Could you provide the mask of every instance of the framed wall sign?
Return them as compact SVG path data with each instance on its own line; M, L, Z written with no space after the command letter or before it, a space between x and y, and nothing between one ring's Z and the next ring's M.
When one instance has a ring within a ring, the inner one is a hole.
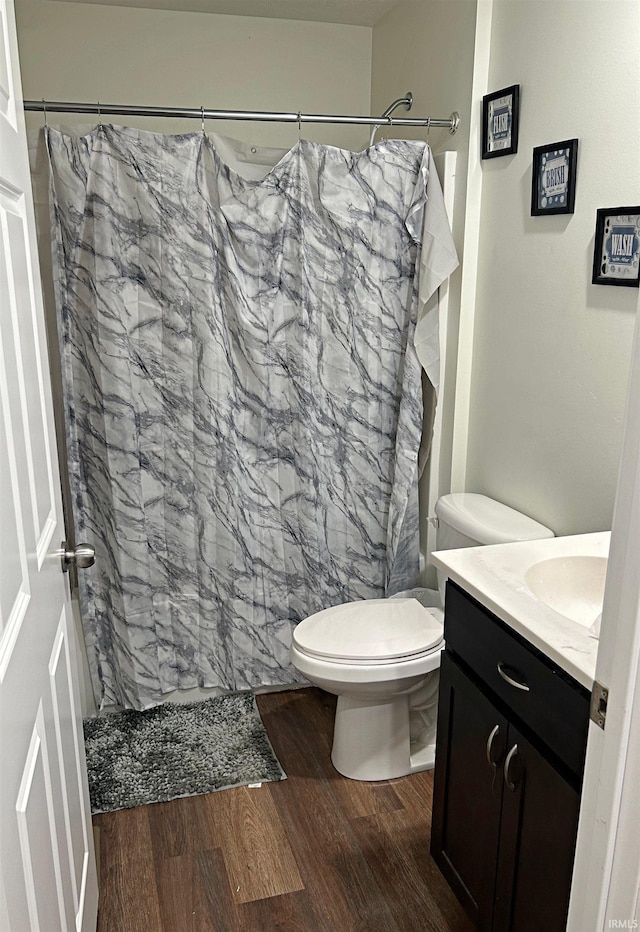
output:
M483 97L482 144L482 158L487 159L516 153L518 144L519 104L519 85L514 85Z
M640 206L598 209L597 213L592 284L639 287L640 281Z
M534 148L533 155L531 204L531 216L537 216L552 214L565 214L574 212L575 198L578 139L572 139Z

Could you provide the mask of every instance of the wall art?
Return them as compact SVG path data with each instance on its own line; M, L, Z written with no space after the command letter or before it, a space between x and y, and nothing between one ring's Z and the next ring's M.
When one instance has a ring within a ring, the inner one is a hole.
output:
M534 148L533 154L531 204L531 216L537 216L555 214L573 214L575 204L578 139L571 139Z
M639 287L640 281L640 206L629 207L607 208L597 210L592 283L602 285L616 285L634 287Z
M513 85L483 97L482 142L482 158L487 159L516 153L518 144L519 106L519 85Z

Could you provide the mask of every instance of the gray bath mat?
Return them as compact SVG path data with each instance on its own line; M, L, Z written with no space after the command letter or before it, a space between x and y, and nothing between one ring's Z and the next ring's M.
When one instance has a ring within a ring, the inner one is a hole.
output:
M240 693L182 705L166 703L142 712L127 710L84 720L84 727L91 805L93 814L206 793L235 786L286 779L263 725L252 693Z

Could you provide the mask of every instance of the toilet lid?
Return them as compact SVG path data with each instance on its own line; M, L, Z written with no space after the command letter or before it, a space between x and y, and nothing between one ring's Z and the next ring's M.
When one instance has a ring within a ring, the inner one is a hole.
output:
M429 611L416 600L410 599L393 599L365 600L338 605L309 616L297 625L293 633L294 645L309 655L344 661L377 662L388 661L426 652L442 642L443 636L443 626Z

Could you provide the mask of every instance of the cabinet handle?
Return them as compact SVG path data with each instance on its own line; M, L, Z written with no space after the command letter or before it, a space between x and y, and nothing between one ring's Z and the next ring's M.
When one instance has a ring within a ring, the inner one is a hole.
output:
M492 751L493 743L498 734L501 726L497 725L491 731L487 740L486 749L486 756L488 763L495 771L498 761L492 759Z
M514 677L505 671L509 670L512 675L517 672L512 669L501 662L498 662L497 667L498 672L503 679L512 686L523 691L530 691L530 688L524 681L513 678Z
M510 766L513 759L518 753L518 746L516 742L509 751L505 760L504 769L504 775L505 781L509 789L513 792L517 789L517 784L515 780L510 779L509 770L510 772Z

